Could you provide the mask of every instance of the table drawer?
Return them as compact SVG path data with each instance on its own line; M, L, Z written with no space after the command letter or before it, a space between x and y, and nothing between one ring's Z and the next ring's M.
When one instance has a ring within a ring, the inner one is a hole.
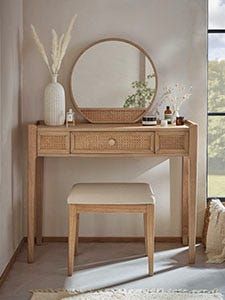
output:
M189 136L188 132L179 132L175 131L177 132L156 132L155 139L155 150L156 154L188 154L189 140Z
M119 153L154 153L154 132L97 132L75 132L71 133L71 152L74 153Z
M38 155L53 154L69 154L70 152L69 132L65 132L49 131L39 131L38 134Z

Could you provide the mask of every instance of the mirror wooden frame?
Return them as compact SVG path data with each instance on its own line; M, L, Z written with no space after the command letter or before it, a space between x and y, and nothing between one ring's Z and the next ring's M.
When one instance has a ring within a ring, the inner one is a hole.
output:
M152 60L146 51L141 47L135 43L131 41L125 39L119 38L104 38L106 39L101 39L90 44L81 51L75 61L72 68L70 79L70 90L71 96L73 100L73 104L78 112L88 121L92 123L134 123L138 122L145 113L150 110L154 102L156 96L158 85L158 78L155 66ZM100 43L106 42L107 41L118 41L126 43L131 45L135 47L143 53L147 57L151 64L155 74L156 88L155 86L156 91L149 106L143 109L144 108L82 108L78 106L77 102L72 90L72 75L74 71L76 64L81 56L89 49L94 46Z

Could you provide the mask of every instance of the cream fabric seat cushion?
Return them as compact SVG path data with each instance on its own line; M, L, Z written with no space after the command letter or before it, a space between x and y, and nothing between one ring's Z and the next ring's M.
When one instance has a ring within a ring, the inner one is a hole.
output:
M67 200L68 204L130 204L154 204L155 199L151 188L149 184L143 183L78 183L73 186Z

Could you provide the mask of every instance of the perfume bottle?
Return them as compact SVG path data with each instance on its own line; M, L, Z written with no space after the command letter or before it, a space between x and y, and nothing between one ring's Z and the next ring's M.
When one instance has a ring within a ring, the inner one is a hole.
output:
M68 112L66 114L66 127L69 127L70 125L74 126L75 124L75 114L71 108L70 108Z

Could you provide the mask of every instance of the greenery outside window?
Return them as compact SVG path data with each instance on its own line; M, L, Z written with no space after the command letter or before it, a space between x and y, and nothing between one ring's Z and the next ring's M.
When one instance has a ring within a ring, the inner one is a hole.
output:
M225 0L209 0L209 12L208 35L208 198L214 198L216 197L225 200Z

